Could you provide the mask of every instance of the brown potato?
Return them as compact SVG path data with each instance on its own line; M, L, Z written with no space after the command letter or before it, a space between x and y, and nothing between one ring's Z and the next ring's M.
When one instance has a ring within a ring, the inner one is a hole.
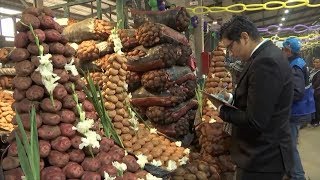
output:
M65 174L62 171L59 167L53 166L48 166L50 167L45 167L41 172L41 180L50 180L54 179L61 180L65 180L66 178Z
M48 160L51 165L56 166L61 168L65 166L66 166L69 161L69 155L66 153L60 152L55 150L51 150L50 154L49 152Z
M42 29L54 29L55 27L55 22L53 18L49 16L45 15L42 15L38 17L40 21L40 25Z
M98 171L101 166L101 163L97 157L93 158L85 158L83 162L82 161L81 165L85 171L91 171L95 172Z
M66 109L62 109L59 113L59 114L61 118L61 122L68 123L73 123L76 119L75 113L73 111Z
M140 167L135 158L136 157L130 156L132 155L128 155L126 156L122 159L123 163L125 163L127 166L127 170L131 172L135 172L139 170Z
M44 31L46 37L46 41L51 42L59 42L62 38L62 36L57 30L51 29L47 30Z
M21 22L22 22L27 25L30 25L30 23L34 30L35 29L36 29L40 27L40 23L39 19L35 16L31 14L23 14L21 18Z
M18 113L29 113L33 107L37 110L35 111L39 110L39 102L33 101L31 101L26 98L25 98L19 102L15 102L13 109L16 109Z
M61 118L58 114L52 113L41 113L40 115L42 119L43 124L50 125L56 125L60 123Z
M49 154L51 150L51 145L48 141L40 140L39 141L39 149L40 157L42 158L46 158Z
M30 54L27 49L21 48L14 48L16 49L12 50L9 56L9 59L13 61L18 62L25 60L27 60L30 56Z
M30 87L32 83L32 79L29 77L21 77L17 76L13 79L13 83L14 87L20 90L26 90Z
M68 95L68 94L64 86L60 84L58 84L55 88L53 92L53 97L59 100L64 100L62 99Z
M69 153L70 161L71 161L75 162L80 163L84 160L85 156L85 152L84 154L83 150L77 149L72 149Z
M15 89L14 88L13 97L15 100L15 101L19 101L25 98L26 91L25 90L21 90Z
M44 95L44 89L40 86L36 85L32 85L26 92L26 96L29 100L33 101L37 101L42 99Z
M16 71L16 74L19 76L27 76L29 75L34 71L35 67L32 62L28 61L29 60L26 60L16 63L15 67Z
M23 32L18 33L15 37L14 44L16 48L23 48L27 47L28 43L29 43L29 39L28 38L27 33Z
M54 42L56 43L50 43L49 45L49 49L51 54L59 54L64 55L65 50L65 46L62 44L58 42Z
M61 135L61 132L59 126L54 126L42 125L38 130L39 137L45 140L51 140L56 138L57 137Z
M62 70L67 63L67 59L62 55L53 55L51 58L53 66L56 68L61 68Z
M71 139L71 143L73 148L78 149L79 149L79 145L82 143L81 139L82 137L77 135L72 138Z
M101 180L101 177L99 173L97 172L95 172L85 171L81 178L81 180Z
M20 164L19 163L19 158L17 157L8 156L6 157L2 160L2 166L3 170L9 170L13 169L18 168Z
M41 109L47 112L54 113L58 112L62 107L62 103L59 101L54 99L52 104L52 101L48 98L46 98L42 100L40 105Z
M35 42L35 37L34 35L35 34L37 36L40 43L44 42L46 40L46 36L44 32L45 31L43 31L40 29L34 29L34 34L31 32L32 31L28 31L27 36L28 34L28 38L31 42Z
M67 57L71 57L75 55L76 51L74 50L75 49L70 46L70 45L66 45L65 48L64 56Z
M16 169L7 170L9 171L4 171L4 179L7 180L15 180L20 179L22 178L20 177L24 175L22 169L20 168L14 168Z
M19 115L21 119L21 121L23 125L26 130L30 130L31 129L31 125L30 114L28 113L24 113ZM38 129L42 124L42 119L37 113L35 117L36 121L36 125ZM17 125L17 123L16 119L17 115L15 115L12 121L13 121L13 124Z
M76 103L73 98L72 95L67 95L63 100L63 108L70 109L74 109L72 108L76 107Z
M39 56L40 54L39 55L39 50L38 46L34 43L30 43L27 47L27 49L30 53L32 55ZM45 43L41 43L41 44L43 47L43 54L45 54L49 53L49 46Z

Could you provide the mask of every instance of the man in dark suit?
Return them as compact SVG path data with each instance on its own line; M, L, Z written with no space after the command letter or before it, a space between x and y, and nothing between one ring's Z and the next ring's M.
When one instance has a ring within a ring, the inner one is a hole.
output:
M293 100L293 86L291 69L281 50L277 47L269 40L262 40L257 29L253 23L243 16L236 16L221 27L220 33L221 39L225 46L232 56L245 62L245 66L239 78L235 91L233 105L238 109L223 105L219 107L220 117L225 121L232 124L232 143L230 151L232 158L237 165L236 180L281 180L286 172L290 171L292 164L292 150L289 121L291 105Z

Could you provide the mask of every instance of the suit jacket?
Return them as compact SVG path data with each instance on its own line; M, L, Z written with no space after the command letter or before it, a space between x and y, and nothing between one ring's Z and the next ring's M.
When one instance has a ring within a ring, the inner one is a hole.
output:
M253 54L250 61L245 66L240 76L234 96L234 105L239 109L235 109L225 106L221 106L220 115L223 120L232 123L232 143L230 151L232 158L238 167L253 172L287 172L291 169L292 161L292 148L289 122L291 105L293 100L293 90L292 73L288 61L283 55L281 50L270 41L266 41Z

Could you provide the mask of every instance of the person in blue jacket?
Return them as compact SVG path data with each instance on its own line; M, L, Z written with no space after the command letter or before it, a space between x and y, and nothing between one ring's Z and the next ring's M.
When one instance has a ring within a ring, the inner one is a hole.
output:
M298 133L301 125L306 122L310 122L312 118L312 115L315 111L315 104L313 96L314 91L312 87L311 83L309 83L309 74L307 66L305 61L301 58L299 54L301 49L301 42L296 38L291 37L286 39L283 43L283 51L288 58L290 65L292 69L293 76L294 92L293 102L291 110L290 124L292 140L294 161L293 169L290 172L291 180L305 180L305 175L297 147Z

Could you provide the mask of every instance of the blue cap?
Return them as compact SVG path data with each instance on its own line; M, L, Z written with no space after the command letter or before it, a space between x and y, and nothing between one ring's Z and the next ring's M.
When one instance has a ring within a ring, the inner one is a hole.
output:
M290 49L292 52L297 53L300 51L301 47L301 43L299 39L294 37L290 37L286 39L283 43L283 47Z

